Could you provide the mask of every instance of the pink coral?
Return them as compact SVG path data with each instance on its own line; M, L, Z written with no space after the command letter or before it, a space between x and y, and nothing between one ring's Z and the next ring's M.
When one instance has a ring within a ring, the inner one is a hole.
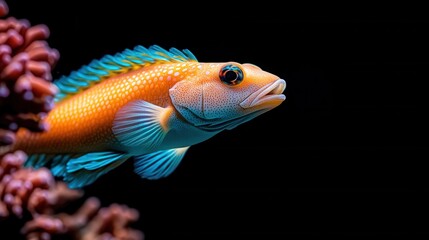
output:
M139 214L136 210L123 205L113 204L108 207L101 208L99 200L93 197L86 200L84 204L73 214L62 213L58 211L67 204L81 197L84 193L79 190L69 189L65 183L55 180L51 173L46 169L43 168L36 170L28 168L23 168L22 164L25 162L26 156L22 151L7 154L0 160L0 217L5 218L11 215L22 218L24 211L28 211L32 217L30 221L26 222L22 228L21 232L29 239L49 239L53 236L58 235L66 235L71 236L75 239L89 240L90 239L121 239L138 240L143 239L143 232L130 228L129 224L139 219Z
M31 26L27 20L18 20L12 17L5 19L0 19L0 107L1 111L0 118L0 145L5 145L12 144L15 139L14 133L21 127L27 128L32 131L43 131L48 128L43 122L43 118L53 107L53 96L58 91L55 85L48 81L52 81L51 70L55 65L59 58L59 54L57 50L50 48L46 41L49 35L49 29L44 25ZM0 16L6 15L8 8L4 1L0 1Z
M73 235L75 239L87 240L100 239L119 239L136 240L143 239L142 232L126 227L130 222L138 220L138 212L123 205L113 204L106 208L100 208L99 200L95 198L89 198L75 214L60 214L55 216L47 215L42 215L26 223L22 229L22 233L27 235L29 239L42 239L50 234L63 234L68 232Z
M82 192L75 190L68 189L64 182L56 182L50 171L44 168L35 170L28 168L23 168L22 165L25 162L26 156L21 150L16 152L7 154L3 157L0 163L0 216L5 217L9 216L11 212L18 217L22 217L23 209L28 209L32 215L45 214L52 213L54 209L58 208L66 201L72 200L82 196Z
M70 202L83 196L83 191L71 189L63 182L56 180L48 169L44 168L36 169L22 167L28 156L20 150L0 157L0 220L6 220L13 217L29 221L22 224L21 232L27 239L36 240L48 240L55 236L65 236L69 239L93 240L102 239L138 240L144 239L143 233L128 226L139 218L139 214L136 210L123 205L114 204L102 208L99 200L93 197L86 200L84 204L73 214L60 212ZM48 128L43 122L43 118L53 107L53 98L58 90L50 81L52 80L51 71L59 58L59 53L49 47L45 40L49 35L48 27L41 25L32 27L27 20L18 20L11 17L5 20L0 19L0 146L12 144L15 140L15 132L20 128L25 128L31 131L44 131ZM5 2L0 0L0 18L8 13L8 8Z

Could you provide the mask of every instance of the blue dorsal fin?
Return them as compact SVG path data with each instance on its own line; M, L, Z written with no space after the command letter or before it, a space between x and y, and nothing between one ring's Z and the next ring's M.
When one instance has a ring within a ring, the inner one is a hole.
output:
M110 77L144 67L148 65L171 62L183 62L192 61L197 62L196 57L187 49L181 51L175 48L171 48L166 50L156 45L151 46L148 48L138 45L132 50L128 49L114 55L106 55L99 60L93 60L89 65L83 66L78 70L73 72L68 76L63 76L53 83L61 90L55 97L55 102L58 102L76 94Z

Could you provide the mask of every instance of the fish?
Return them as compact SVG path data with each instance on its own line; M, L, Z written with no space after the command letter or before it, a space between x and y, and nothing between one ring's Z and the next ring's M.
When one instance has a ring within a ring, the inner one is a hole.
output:
M169 176L177 167L190 147L213 137L221 131L230 130L280 105L286 98L284 91L286 87L285 80L250 63L226 62L199 62L193 53L187 49L180 50L176 48L165 49L157 45L153 45L147 48L139 45L132 49L128 49L113 55L106 55L54 81L60 92L55 96L55 106L43 120L50 128L44 132L31 132L25 129L18 129L16 143L1 151L22 150L30 154L24 166L36 168L48 167L54 175L63 179L70 188L82 188L93 183L101 176L121 165L129 159L134 160L134 172L144 179L154 180Z

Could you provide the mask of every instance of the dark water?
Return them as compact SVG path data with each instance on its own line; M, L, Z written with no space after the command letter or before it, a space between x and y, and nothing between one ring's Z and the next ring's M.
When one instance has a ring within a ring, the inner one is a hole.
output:
M45 9L49 4L16 2L10 2L11 13L20 18L29 18L33 24L45 22L51 29L50 45L61 52L61 59L54 72L56 76L68 73L93 59L139 45L148 46L155 44L166 47L189 48L201 62L222 62L227 61L250 62L285 79L288 85L286 90L287 100L279 107L231 131L224 132L212 139L191 148L180 166L169 178L157 181L142 180L132 173L132 162L127 163L86 189L87 195L99 197L105 205L115 202L126 204L139 210L141 215L140 220L134 226L144 231L148 239L205 239L209 237L244 239L253 236L260 236L264 239L283 239L288 235L346 236L401 235L428 235L428 216L427 159L427 127L426 106L428 73L429 39L426 34L429 23L418 16L364 14L335 16L321 11L299 13L289 8L283 10L273 6L249 12L226 6L217 6L224 12L204 13L204 7L196 13L189 10L175 11L171 8L154 8L129 1L108 5L89 6L76 1L51 5L53 10ZM168 22L163 24L156 16Z

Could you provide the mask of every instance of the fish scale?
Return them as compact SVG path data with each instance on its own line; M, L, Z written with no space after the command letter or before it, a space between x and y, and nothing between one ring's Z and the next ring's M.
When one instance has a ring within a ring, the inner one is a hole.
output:
M134 100L141 99L159 106L165 106L169 100L166 89L170 88L177 82L183 79L195 76L198 64L193 62L186 63L173 63L151 66L123 74L115 76L63 101L58 103L48 116L45 121L50 126L50 130L44 133L31 133L27 131L19 131L16 149L25 149L30 153L46 153L65 152L78 153L87 152L89 149L101 151L106 149L116 142L111 129L116 112L123 106L129 102Z

